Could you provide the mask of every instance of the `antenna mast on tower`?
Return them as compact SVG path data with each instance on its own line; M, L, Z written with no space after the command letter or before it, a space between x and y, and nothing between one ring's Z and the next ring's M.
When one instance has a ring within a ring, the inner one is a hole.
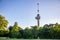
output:
M39 3L37 3L37 11L39 15Z

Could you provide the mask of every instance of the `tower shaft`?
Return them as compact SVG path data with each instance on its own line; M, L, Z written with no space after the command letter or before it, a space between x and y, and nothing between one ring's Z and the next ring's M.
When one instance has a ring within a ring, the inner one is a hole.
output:
M38 19L37 22L38 28L40 25L38 24L40 24Z

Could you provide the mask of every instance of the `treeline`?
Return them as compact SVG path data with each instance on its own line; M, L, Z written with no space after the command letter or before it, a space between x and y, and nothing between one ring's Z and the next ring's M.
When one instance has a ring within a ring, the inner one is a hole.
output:
M14 22L16 23L12 26L8 27L8 20L6 20L4 16L0 15L0 37L15 38L24 39L60 39L60 24L56 23L57 24L46 24L42 27L35 26L31 26L31 28L27 27L24 29L23 29L20 27L19 27L17 22Z

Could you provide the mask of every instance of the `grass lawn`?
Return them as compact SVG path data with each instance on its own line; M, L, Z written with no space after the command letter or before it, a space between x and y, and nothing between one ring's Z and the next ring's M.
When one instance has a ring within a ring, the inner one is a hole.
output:
M0 37L0 40L60 40L58 39L12 39L4 37Z

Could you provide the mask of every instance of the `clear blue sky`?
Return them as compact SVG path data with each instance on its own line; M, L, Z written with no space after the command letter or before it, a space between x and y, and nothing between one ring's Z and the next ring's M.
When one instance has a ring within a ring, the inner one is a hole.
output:
M45 24L56 23L56 22L60 23L60 1L58 0L0 0L0 14L4 16L6 16L4 17L8 20L9 24L8 26L11 26L9 25L13 26L15 21L17 21L19 26L23 28L32 26L37 25L37 22L35 18L37 14L37 7L36 3L39 2L40 4L39 8L40 6L39 11L40 9L40 13L39 13L41 17L40 21L40 25L43 26Z

